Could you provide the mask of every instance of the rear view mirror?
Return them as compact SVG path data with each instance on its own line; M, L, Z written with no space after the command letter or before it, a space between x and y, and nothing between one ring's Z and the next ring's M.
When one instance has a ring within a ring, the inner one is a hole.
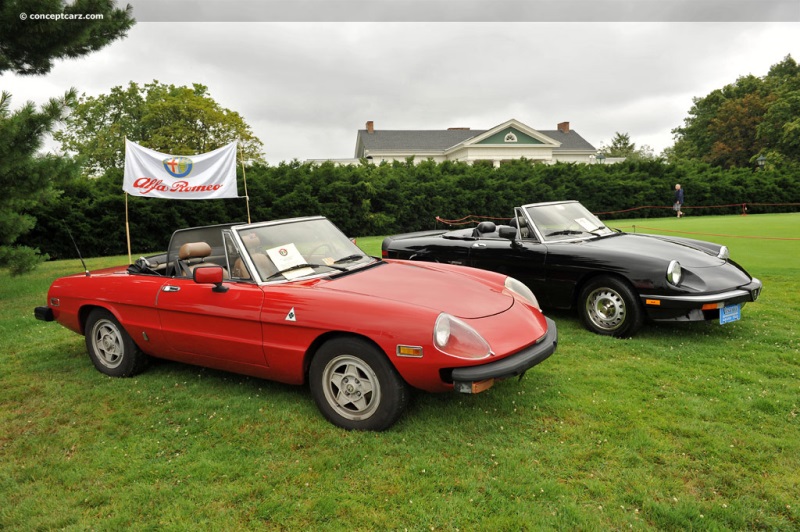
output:
M225 292L229 289L223 285L223 280L224 276L222 267L218 266L202 266L194 269L193 274L193 279L195 283L202 284L214 284L215 286L212 290L216 292Z
M513 227L505 226L506 227L501 226L499 229L499 234L500 238L512 240L516 240L517 236L517 229Z

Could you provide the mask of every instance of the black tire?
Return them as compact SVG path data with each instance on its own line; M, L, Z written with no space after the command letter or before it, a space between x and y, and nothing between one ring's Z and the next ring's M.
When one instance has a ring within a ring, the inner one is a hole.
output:
M317 406L326 419L335 425L348 430L363 430L382 431L393 425L399 418L407 406L409 398L409 387L397 373L383 353L367 341L357 338L337 338L324 343L313 357L309 370L310 388Z
M87 319L85 329L85 339L90 358L98 371L107 375L117 377L131 377L141 372L146 365L147 357L132 340L130 336L111 313L104 309L93 309Z
M624 338L632 336L640 329L644 321L644 313L637 295L627 282L611 276L602 276L591 280L582 288L578 302L578 308L582 321L587 329L598 334Z

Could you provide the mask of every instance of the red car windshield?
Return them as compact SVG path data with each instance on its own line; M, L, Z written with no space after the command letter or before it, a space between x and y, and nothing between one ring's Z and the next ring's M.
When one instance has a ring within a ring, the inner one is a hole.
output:
M284 221L275 223L260 224L236 228L247 255L262 281L293 279L326 272L345 270L371 262L375 260L368 256L327 219L319 218Z

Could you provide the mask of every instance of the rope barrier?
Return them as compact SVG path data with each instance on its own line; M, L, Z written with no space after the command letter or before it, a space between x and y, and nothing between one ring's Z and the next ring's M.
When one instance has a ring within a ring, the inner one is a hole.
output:
M681 210L694 209L707 209L722 208L741 207L742 215L746 215L748 210L748 206L772 207L783 206L800 206L800 203L757 203L753 202L749 203L738 203L707 206L700 205L696 206L682 206ZM471 214L462 218L451 220L444 219L439 216L435 217L436 221L449 225L465 225L475 223L484 220L507 220L512 217L497 217L477 215ZM667 206L659 205L657 206L640 206L622 210L602 212L594 212L595 215L606 215L626 213L647 209L659 209L672 210L673 206Z
M800 238L784 237L749 236L745 235L737 235L687 231L673 230L638 225L620 226L615 225L616 228L623 228L632 227L635 233L637 228L669 233L674 233L694 235L709 236L733 238L739 238L765 240L794 241L800 241Z
M672 210L673 206L640 206L627 209L614 211L600 212L592 213L596 215L605 215L627 213L647 209L659 209ZM742 207L744 213L746 210L746 203L738 204L719 205L709 206L681 206L681 210L691 209L710 208L719 208Z
M633 228L635 233L637 227L644 229L668 233L675 233L693 235L766 240L793 241L800 241L800 238L736 235L673 230L643 226L639 225L619 226L614 226L618 228ZM509 220L509 217L496 217L476 215L471 214L462 218L451 220L444 219L439 216L435 217L436 221L448 225L452 225L456 226L476 223L482 220ZM700 209L723 208L737 207L741 206L743 215L747 215L747 206L800 206L800 203L742 203L740 204L733 204L710 206L682 206L682 210L689 209ZM646 209L667 209L672 210L673 206L642 206L623 210L592 213L596 215L605 215L631 212Z
M469 215L460 219L452 220L447 220L442 218L438 216L435 217L436 221L449 225L465 225L474 223L478 222L482 220L508 220L512 217L495 217L475 215Z
M682 205L680 210L695 209L709 209L720 208L741 207L743 216L747 213L747 206L769 206L773 207L778 206L800 206L800 203L767 203L745 202L743 203L738 203L706 206L702 205L690 206ZM661 209L672 210L673 206L666 206L661 205L657 206L641 206L628 209L614 211L600 212L593 213L596 215L605 215L627 213L647 209Z

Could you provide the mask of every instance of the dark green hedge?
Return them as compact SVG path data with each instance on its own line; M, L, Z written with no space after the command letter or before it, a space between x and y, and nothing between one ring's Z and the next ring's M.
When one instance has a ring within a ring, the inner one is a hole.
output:
M723 169L699 163L665 164L660 161L638 161L611 165L535 164L522 160L501 165L421 162L355 166L314 165L295 162L272 166L254 166L247 169L247 183L252 221L321 214L327 216L347 234L354 236L379 235L443 227L435 218L456 219L470 214L508 218L514 206L531 202L577 199L604 219L671 216L674 184L681 183L686 192L686 205L693 215L740 213L742 204L748 204L749 213L797 211L800 203L800 180L794 172L777 170ZM120 171L96 179L76 179L62 185L61 197L36 209L37 227L19 243L38 248L55 259L77 256L64 226L69 226L85 257L126 253L125 204ZM128 197L128 203L132 248L137 254L164 250L173 230L180 228L234 221L247 221L245 199L181 201ZM245 195L239 168L239 193Z

